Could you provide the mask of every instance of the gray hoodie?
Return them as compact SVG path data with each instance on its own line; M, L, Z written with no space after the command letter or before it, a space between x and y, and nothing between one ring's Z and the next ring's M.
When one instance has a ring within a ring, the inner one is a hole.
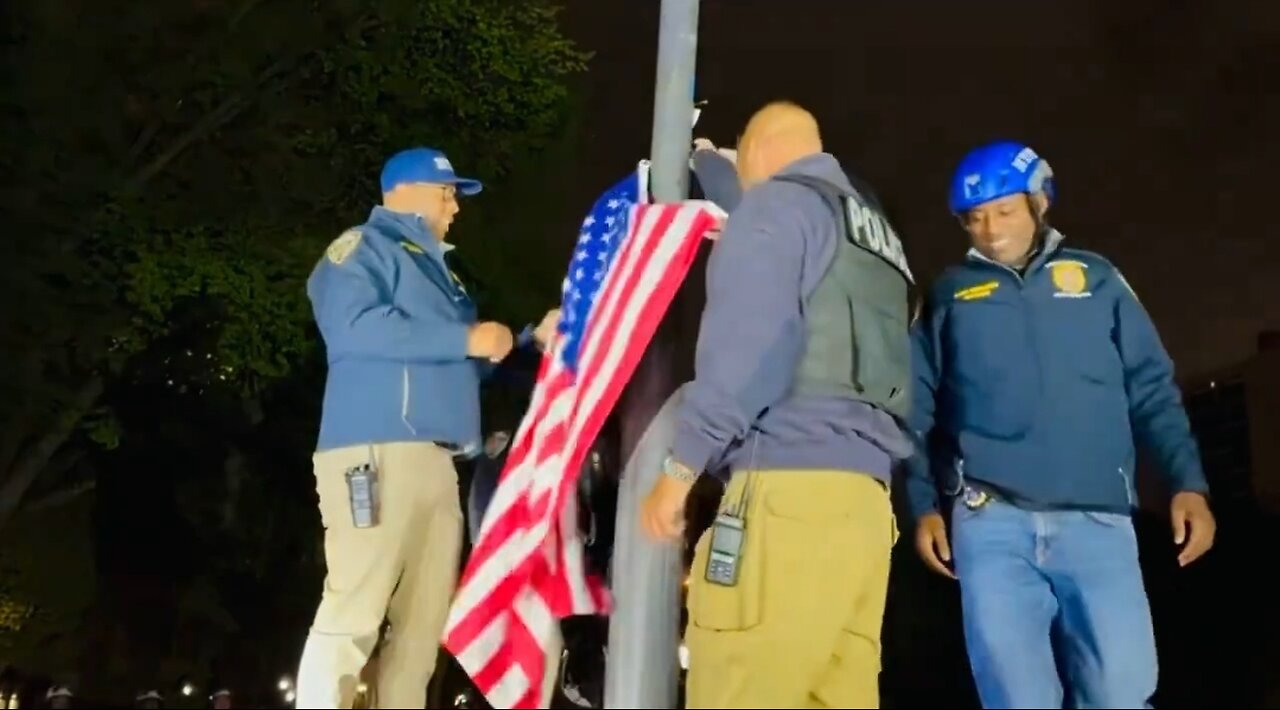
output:
M862 403L837 397L793 396L790 392L794 373L805 344L804 305L831 264L842 229L837 215L817 192L798 184L769 180L743 193L711 254L707 272L707 297L698 338L694 380L686 386L672 456L694 470L828 469L861 472L888 481L893 463L910 455L913 445L889 415ZM851 190L848 178L834 156L823 153L796 160L780 173L815 176Z
M691 160L693 169L705 197L716 204L727 212L733 212L741 198L741 190L735 164L715 150L700 149L694 152Z

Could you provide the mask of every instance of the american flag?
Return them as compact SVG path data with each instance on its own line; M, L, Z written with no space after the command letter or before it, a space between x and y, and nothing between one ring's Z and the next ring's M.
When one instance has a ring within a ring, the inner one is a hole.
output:
M558 633L558 620L567 616L609 613L610 598L602 580L586 575L575 507L577 478L586 453L619 397L691 265L701 241L724 220L724 212L710 202L690 201L674 204L650 204L647 198L648 161L598 198L583 224L564 284L559 336L542 363L529 407L512 443L512 448L460 582L446 626L444 643L494 708L538 708L548 646Z

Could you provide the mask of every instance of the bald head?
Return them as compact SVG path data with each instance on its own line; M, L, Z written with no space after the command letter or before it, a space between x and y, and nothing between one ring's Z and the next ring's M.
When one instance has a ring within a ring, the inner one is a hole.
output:
M822 152L823 148L817 121L807 110L792 102L779 101L771 103L757 111L748 122L738 145L738 169L744 187L749 187L768 178L787 165L801 158Z

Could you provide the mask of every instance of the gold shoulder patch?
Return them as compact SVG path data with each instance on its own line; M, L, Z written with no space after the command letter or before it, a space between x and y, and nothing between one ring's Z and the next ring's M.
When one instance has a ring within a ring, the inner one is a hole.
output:
M343 233L326 248L326 256L334 265L341 265L346 261L359 245L362 239L362 232L357 229L350 229Z

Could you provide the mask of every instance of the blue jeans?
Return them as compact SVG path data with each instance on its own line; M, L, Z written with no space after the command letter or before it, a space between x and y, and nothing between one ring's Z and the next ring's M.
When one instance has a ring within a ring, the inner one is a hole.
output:
M954 566L960 582L966 645L976 686L984 708L1064 708L1064 697L1071 708L1147 708L1156 688L1158 671L1152 620L1139 564L1136 534L1128 515L1070 511L1030 512L995 500L973 510L957 500L952 519Z

